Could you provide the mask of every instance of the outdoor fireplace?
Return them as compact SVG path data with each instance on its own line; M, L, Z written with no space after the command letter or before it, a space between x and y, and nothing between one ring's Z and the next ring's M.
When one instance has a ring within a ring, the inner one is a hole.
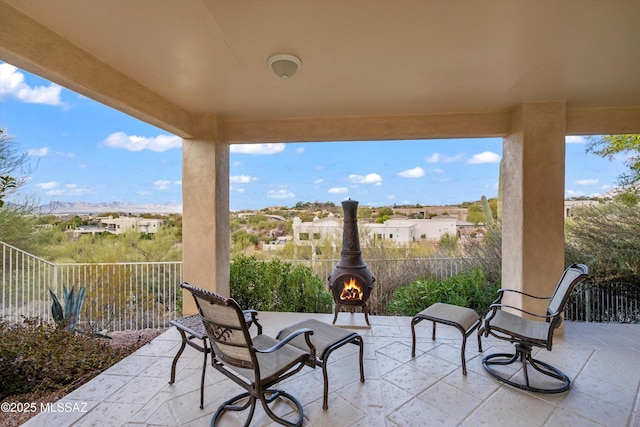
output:
M339 311L343 308L352 313L359 307L365 315L365 322L369 325L367 302L371 293L375 279L367 266L363 261L360 247L357 218L358 201L349 200L342 202L344 217L342 248L340 258L328 279L330 288L332 292L335 304L333 324L335 325Z

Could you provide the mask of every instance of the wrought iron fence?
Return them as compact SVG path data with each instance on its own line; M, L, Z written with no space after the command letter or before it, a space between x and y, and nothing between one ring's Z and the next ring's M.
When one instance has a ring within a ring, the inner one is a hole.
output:
M640 323L640 288L623 282L603 283L595 283L587 281L577 286L566 307L565 317L569 320L596 322Z
M0 273L2 303L0 320L19 322L24 317L31 318L35 317L48 321L51 317L51 304L50 289L62 300L63 286L68 288L86 286L87 290L81 316L81 326L97 331L105 329L112 331L117 330L168 327L169 321L181 316L181 294L179 285L182 281L182 262L108 263L96 263L58 264L49 262L1 242L2 262Z
M58 295L62 294L62 286L71 287L87 286L87 293L81 319L87 327L96 330L119 330L167 327L169 321L181 315L182 302L179 285L182 281L182 262L111 263L83 264L58 264L49 262L0 241L2 260L0 267L0 287L1 305L0 320L19 322L24 317L31 318L35 317L48 321L51 317L51 300L49 289ZM440 279L454 275L474 265L474 260L459 258L423 258L419 259L379 259L365 260L376 278L376 285L370 299L373 314L386 314L384 306L395 289L421 277ZM595 285L590 282L578 286L567 307L567 319L582 321L611 322L640 322L640 305L638 291L631 292L629 286L624 284ZM297 261L287 262L307 265L323 279L328 278L337 260Z

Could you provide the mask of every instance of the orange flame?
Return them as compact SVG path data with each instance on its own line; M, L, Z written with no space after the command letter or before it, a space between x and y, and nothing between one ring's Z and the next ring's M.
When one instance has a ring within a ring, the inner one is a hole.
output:
M362 289L357 283L355 278L351 277L349 281L345 281L343 288L340 295L340 300L348 300L352 301L357 300L362 300L362 296L363 294Z

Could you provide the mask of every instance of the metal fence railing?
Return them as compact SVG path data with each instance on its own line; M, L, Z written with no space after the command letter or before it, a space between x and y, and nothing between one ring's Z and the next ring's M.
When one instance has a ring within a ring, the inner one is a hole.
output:
M183 281L182 262L101 263L59 264L49 262L0 241L1 264L0 269L0 320L19 322L24 318L39 318L47 321L51 319L51 302L50 289L62 300L63 288L88 286L80 321L86 326L97 331L105 329L112 331L117 330L167 327L170 320L181 316L181 294L179 284ZM595 285L591 283L585 283L577 287L567 306L566 317L570 320L604 322L640 322L640 305L638 291L630 292L628 285L622 284ZM376 277L376 284L370 300L387 301L395 289L421 277L430 277L438 280L454 275L473 265L473 260L457 258L375 259L365 261ZM307 265L328 284L327 279L338 260L296 261L287 262Z
M594 283L587 281L578 285L566 306L565 317L569 320L596 322L640 323L640 289L627 283Z
M51 301L47 290L52 287L54 278L54 269L53 264L12 246L0 242L0 249L2 256L2 262L0 266L1 294L1 302L2 316L0 320L8 320L17 321L23 317L40 317L46 320L50 320L50 313L42 310L46 301Z
M97 331L105 329L118 330L168 327L169 321L181 316L181 295L179 285L182 281L182 262L102 263L57 264L49 262L9 245L0 242L2 261L0 268L1 320L19 322L24 318L39 318L47 321L51 319L51 290L63 301L63 286L68 289L86 286L87 290L80 319L81 325Z

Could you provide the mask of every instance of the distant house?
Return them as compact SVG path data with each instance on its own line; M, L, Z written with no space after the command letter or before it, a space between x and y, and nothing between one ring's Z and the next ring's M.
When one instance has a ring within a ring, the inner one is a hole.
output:
M335 240L341 238L342 228L342 221L335 218L332 213L328 217L320 219L316 217L312 222L303 222L299 217L293 218L293 241L296 246L313 246L326 239Z
M573 208L580 206L598 206L601 202L594 200L565 200L564 205L564 215L565 219L573 217Z
M403 215L410 217L431 218L437 216L442 216L446 217L451 216L455 217L459 220L465 220L468 214L468 209L456 206L421 206L423 207L405 208L393 208L394 213Z
M263 244L261 248L266 251L277 251L282 249L287 243L293 239L293 237L291 236L279 236L281 237L277 237L274 241L267 243Z
M156 233L165 222L165 220L159 219L153 219L137 217L124 217L114 218L110 217L105 219L100 220L99 228L105 231L115 234L122 234L128 231L133 231L141 233L149 233L151 234Z
M381 224L375 223L361 223L361 239L366 235L375 240L392 242L397 246L405 246L412 242L427 241L437 241L445 234L456 235L456 218L450 217L440 217L429 219L392 218ZM342 220L335 219L331 214L328 218L316 219L312 222L302 222L298 217L293 220L294 245L299 246L316 246L327 240L336 242L341 239L343 228Z
M372 233L374 240L391 240L399 246L405 245L411 242L426 241L438 241L444 234L456 235L456 218L450 217L435 217L431 219L390 219L381 224L365 224L365 229Z

